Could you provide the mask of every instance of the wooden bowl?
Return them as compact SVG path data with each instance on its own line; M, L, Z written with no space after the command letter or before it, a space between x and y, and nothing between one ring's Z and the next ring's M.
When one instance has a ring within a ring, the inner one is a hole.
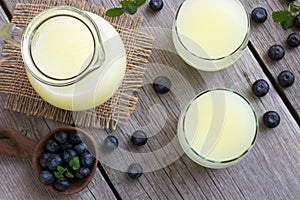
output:
M95 156L95 161L92 167L91 166L91 171L90 176L86 178L81 180L77 180L71 183L70 187L67 190L63 191L56 190L52 185L45 185L42 183L46 188L52 192L59 194L68 195L77 193L84 189L89 183L93 177L95 173L97 166L98 159L97 161L98 154L97 147L95 140L87 133L81 129L74 127L60 127L48 133L43 139L39 141L34 150L32 156L32 160L33 168L36 176L40 181L39 177L42 170L43 170L39 162L39 158L41 154L45 152L45 147L47 140L51 138L56 131L63 131L67 133L69 133L73 131L76 131L81 135L82 141L86 143L91 154Z

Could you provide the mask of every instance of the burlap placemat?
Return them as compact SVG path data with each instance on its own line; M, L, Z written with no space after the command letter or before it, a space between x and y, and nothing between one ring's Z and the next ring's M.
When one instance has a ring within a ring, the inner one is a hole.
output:
M29 115L42 117L70 124L75 124L81 126L115 129L118 122L125 123L133 110L138 100L133 94L141 89L144 74L146 70L144 66L148 61L150 55L153 42L152 37L139 32L142 21L142 17L132 17L127 15L114 18L105 17L105 8L100 7L81 0L33 0L31 4L17 4L14 11L12 22L22 27L26 27L30 20L40 12L51 7L61 5L68 5L97 14L110 22L116 29L119 33L125 45L127 56L127 67L125 77L120 87L114 96L105 103L97 108L85 111L73 112L68 111L57 108L47 103L34 91L29 82L26 75L25 68L21 55L20 49L8 44L3 48L3 59L0 63L0 91L7 94L4 108L10 110L23 113Z

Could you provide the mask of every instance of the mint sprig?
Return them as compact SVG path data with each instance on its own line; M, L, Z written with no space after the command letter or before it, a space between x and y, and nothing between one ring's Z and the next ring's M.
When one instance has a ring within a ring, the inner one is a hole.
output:
M296 15L300 12L300 5L296 4L292 2L290 4L289 2L288 10L284 10L274 11L272 14L273 21L277 23L280 23L283 29L286 30L292 27L293 25L294 20Z
M74 170L78 170L80 167L80 162L78 157L74 157L69 163L70 167L74 168L72 169Z
M59 179L61 178L65 178L65 176L68 178L74 178L74 175L70 172L68 171L68 167L57 166L57 171L54 172L54 176ZM78 157L74 157L69 163L69 167L72 167L73 170L78 170L80 167L80 162Z
M127 11L130 14L135 14L137 12L138 8L139 7L143 5L146 1L147 0L123 0L120 2L120 6L113 8L109 9L106 11L106 15L110 17L114 17L119 16L123 14Z

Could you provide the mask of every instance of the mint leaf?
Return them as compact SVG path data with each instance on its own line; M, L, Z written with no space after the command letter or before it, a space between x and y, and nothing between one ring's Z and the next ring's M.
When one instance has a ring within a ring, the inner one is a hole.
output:
M66 174L67 179L68 178L74 178L74 175L72 173L68 172Z
M280 10L282 11L277 11L272 13L272 17L274 21L275 22L280 23L288 21L292 19L293 17L292 13L290 11L286 10Z
M128 7L128 5L132 3L131 0L122 0L124 1L120 1L122 2L120 3L122 8L124 8L124 9Z
M70 167L74 168L72 169L75 170L76 170L80 168L80 162L78 157L74 157L69 163Z
M61 166L57 166L57 171L62 173L66 171L67 171L67 169Z
M123 14L124 12L124 8L113 8L106 11L106 16L113 17L119 16Z
M284 30L286 30L292 27L294 23L294 17L295 19L294 15L290 20L282 22L281 25Z
M147 1L145 0L135 0L135 2L134 2L137 7L141 6L142 5Z
M300 5L294 3L290 3L289 6L289 11L294 12L300 12Z
M112 8L106 11L106 16L113 17L119 16L125 13L125 11L128 11L129 14L135 14L137 11L138 7L142 6L146 1L147 0L122 0L119 7Z
M127 9L130 14L135 14L137 11L137 6L132 3L130 4L128 4Z
M54 175L57 179L64 178L63 174L60 172L54 172Z

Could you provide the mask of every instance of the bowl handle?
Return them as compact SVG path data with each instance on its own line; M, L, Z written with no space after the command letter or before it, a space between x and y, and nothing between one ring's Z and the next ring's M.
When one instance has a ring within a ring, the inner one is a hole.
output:
M31 158L32 156L33 151L37 143L37 142L24 135L20 132L14 129L8 128L0 128L0 154L8 156ZM11 140L12 143L13 141L13 145L9 145L2 141L1 140L3 139L7 139Z

